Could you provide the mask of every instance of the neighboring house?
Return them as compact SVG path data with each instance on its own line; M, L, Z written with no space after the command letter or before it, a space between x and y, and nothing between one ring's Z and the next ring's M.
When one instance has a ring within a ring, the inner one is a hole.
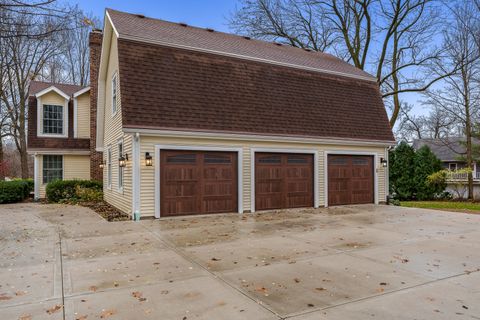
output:
M417 150L426 145L442 162L444 168L448 170L453 171L467 167L466 166L466 162L461 158L464 158L466 153L465 138L459 137L454 137L446 139L418 139L413 141L413 148ZM447 186L447 191L451 192L456 197L466 197L467 190L465 184L468 178L466 173L452 173L448 175ZM474 192L475 197L480 196L480 168L475 161L473 168ZM480 143L477 139L473 139L474 145L479 145Z
M107 9L101 49L95 45L91 47L92 105L97 112L96 151L103 153L104 200L125 212L157 217L225 212L253 212L258 210L385 202L388 188L387 149L394 141L376 78L328 54L218 32ZM103 34L95 32L91 36L97 39Z

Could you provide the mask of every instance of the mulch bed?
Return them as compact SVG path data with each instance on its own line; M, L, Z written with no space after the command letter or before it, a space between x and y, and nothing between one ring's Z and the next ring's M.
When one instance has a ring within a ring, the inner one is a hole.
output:
M124 213L105 202L101 201L102 202L83 202L77 203L82 206L87 207L93 210L108 221L112 222L113 221L125 221L132 220L128 214Z

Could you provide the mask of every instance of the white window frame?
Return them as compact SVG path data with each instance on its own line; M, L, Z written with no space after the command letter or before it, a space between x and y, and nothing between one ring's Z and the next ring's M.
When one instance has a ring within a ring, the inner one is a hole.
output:
M65 172L64 156L61 154L44 154L43 156L42 154L42 159L41 161L42 165L41 176L42 174L41 183L42 185L46 185L51 182L44 182L44 177L45 179L44 172L45 169L44 164L44 157L47 156L61 156L62 162L62 176L60 180L64 180Z
M458 168L458 164L456 163L449 163L448 167L449 171L453 171L457 170ZM456 167L452 170L452 169L452 165L453 165Z
M110 145L108 147L107 145L106 156L107 178L107 189L111 190L112 186L112 149Z
M118 80L117 73L115 72L112 77L111 82L111 102L112 106L111 107L112 113L112 117L116 115L118 110L117 109L118 89L117 91Z
M43 104L41 97L37 97L37 136L42 137L64 138L68 138L68 133L69 129L68 124L68 104L69 100L65 99L63 105L51 103L47 103ZM63 107L63 134L58 134L44 133L43 123L44 105L58 105Z
M125 154L123 139L119 139L117 142L117 153L118 171L118 175L117 179L118 189L117 187L118 192L123 193L124 183L124 177L125 167L121 167L119 164L119 158L124 154Z

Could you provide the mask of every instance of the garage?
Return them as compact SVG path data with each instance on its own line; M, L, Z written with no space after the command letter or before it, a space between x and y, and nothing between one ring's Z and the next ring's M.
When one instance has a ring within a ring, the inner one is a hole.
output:
M189 151L171 150L162 150L160 158L160 208L162 216L169 216L216 213L236 212L238 205L238 193L237 152L229 152Z
M328 205L335 205L360 204L374 203L374 157L362 155L328 155Z
M264 153L255 153L255 210L262 210L286 208L309 207L314 206L313 186L314 182L313 173L313 154Z

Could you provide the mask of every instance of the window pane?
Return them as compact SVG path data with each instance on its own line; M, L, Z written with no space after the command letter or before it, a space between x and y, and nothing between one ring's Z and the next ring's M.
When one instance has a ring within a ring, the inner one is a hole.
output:
M329 159L329 163L333 165L346 165L347 163L347 159L345 158L331 158L333 159Z
M63 134L63 106L53 105L43 105L43 133L50 134Z
M181 154L173 156L168 156L167 159L167 163L188 164L194 164L196 161L196 155L194 154Z
M271 156L263 156L259 158L259 163L272 164L280 164L281 162L281 157L278 155L273 155Z
M368 159L362 158L354 158L353 161L353 165L368 165Z
M204 162L208 164L230 164L231 162L231 158L230 156L211 154L205 154L204 158Z
M288 155L287 163L290 164L307 164L308 162L308 158L304 156L296 155Z
M63 156L59 155L43 155L43 171L42 169L43 176L43 184L48 183L55 180L63 180Z

